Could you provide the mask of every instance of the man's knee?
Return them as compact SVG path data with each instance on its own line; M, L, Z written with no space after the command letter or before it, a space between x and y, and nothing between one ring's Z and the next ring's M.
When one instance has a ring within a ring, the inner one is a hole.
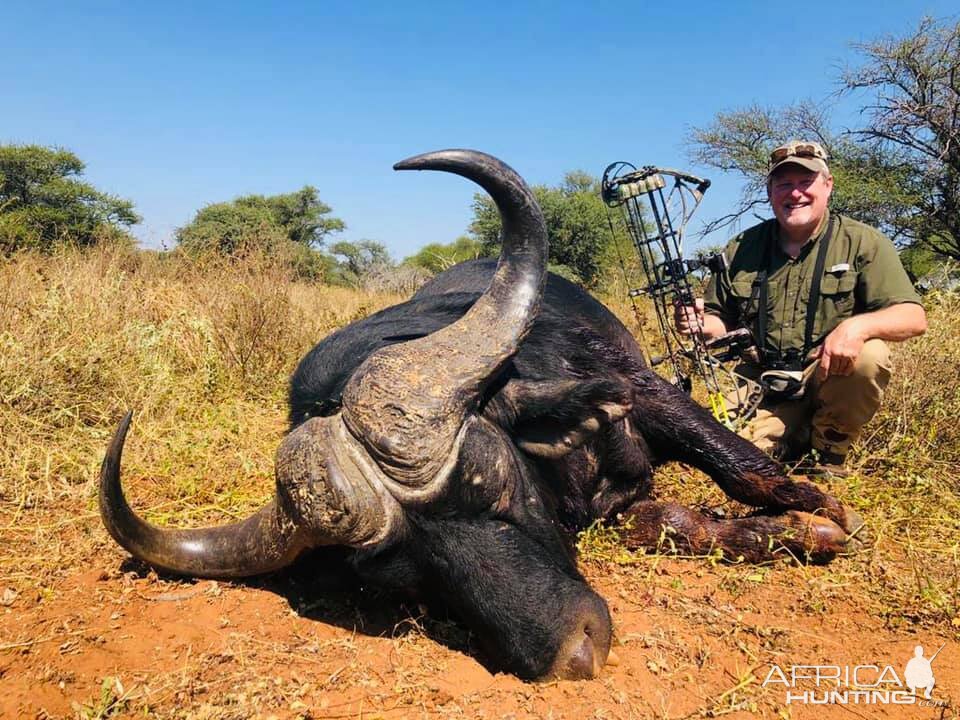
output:
M821 408L826 405L835 405L839 403L838 412L846 414L843 407L850 405L864 407L860 412L854 411L857 415L865 413L871 417L879 405L882 394L890 380L892 368L889 348L883 340L871 339L866 342L856 360L852 372L847 376L831 375L816 388L817 407Z
M879 409L883 393L890 380L892 368L889 348L883 340L871 339L866 342L854 365L853 372L847 376L830 376L819 387L816 393L816 410L814 414L812 444L814 448L841 456L845 455L851 443L856 440L863 425L867 423Z
M875 382L885 386L889 380L892 369L890 349L885 341L878 339L870 339L865 342L854 364L852 374L860 378Z

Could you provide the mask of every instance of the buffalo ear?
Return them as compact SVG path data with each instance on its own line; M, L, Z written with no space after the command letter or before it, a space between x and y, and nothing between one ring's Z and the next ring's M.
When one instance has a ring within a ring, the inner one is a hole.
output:
M600 429L623 418L632 409L632 394L628 384L618 379L594 379L588 380L540 381L511 380L504 387L500 395L505 401L509 428L519 447L530 455L547 458L562 457L594 437Z

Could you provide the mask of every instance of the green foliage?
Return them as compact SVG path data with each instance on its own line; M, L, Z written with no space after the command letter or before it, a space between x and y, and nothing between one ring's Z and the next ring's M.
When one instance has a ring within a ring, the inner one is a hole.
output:
M449 244L432 243L425 246L414 255L404 259L403 264L421 268L435 274L443 271L460 262L485 257L484 247L479 239L466 236L461 236Z
M330 255L336 260L328 279L329 283L354 287L359 287L363 278L372 273L381 272L395 265L386 248L382 243L370 240L362 240L355 242L339 241L329 248Z
M306 186L299 191L272 196L254 195L243 196L229 202L213 204L199 210L191 223L178 230L177 238L182 248L191 252L214 252L231 255L253 248L269 252L288 250L287 243L292 243L303 248L322 247L328 235L341 231L346 227L341 219L326 216L333 210L319 199L316 188ZM299 251L300 258L307 258L310 254Z
M239 198L235 201L238 206L260 211L270 215L291 241L308 246L321 247L329 234L344 230L346 226L342 220L332 217L325 217L333 210L319 199L317 189L309 185L296 192L271 196L252 195Z
M282 247L282 251L273 254L299 279L320 282L329 282L335 277L337 265L336 259L324 252L319 251L301 244L287 241Z
M917 245L905 249L900 253L900 258L906 270L912 281L916 282L917 280L926 276L942 265L942 257L937 253L929 248Z
M30 248L49 251L59 244L70 243L80 246L89 246L105 240L131 240L122 229L140 221L131 202L101 192L80 179L86 165L76 156L67 150L33 145L1 145L0 150L0 252L9 253L16 250Z
M555 187L540 185L533 187L533 192L544 214L550 243L549 258L551 269L588 286L596 285L605 267L612 262L614 251L606 207L600 198L599 181L581 170L566 173L563 183ZM473 205L474 217L469 229L472 235L480 242L484 255L494 255L499 252L501 224L495 204L485 195L475 194Z
M102 720L122 714L127 708L127 695L118 677L106 676L101 682L99 695L87 703L81 704L73 701L72 705L76 716L85 720Z
M688 138L692 160L743 177L742 199L734 211L707 224L706 231L724 227L756 208L767 205L765 182L769 152L784 141L799 138L820 141L830 153L830 168L836 180L831 207L880 228L904 246L919 242L940 255L960 259L960 87L960 23L924 19L911 35L855 45L864 58L861 65L843 72L840 81L847 93L867 93L860 117L866 118L863 127L843 131L833 130L827 105L809 100L787 107L765 107L756 105L718 114L709 126L693 129Z
M233 255L250 248L258 248L264 250L274 250L288 237L271 213L266 208L245 206L235 201L209 205L200 210L190 224L178 230L177 239L181 247L188 252L215 252L226 255Z

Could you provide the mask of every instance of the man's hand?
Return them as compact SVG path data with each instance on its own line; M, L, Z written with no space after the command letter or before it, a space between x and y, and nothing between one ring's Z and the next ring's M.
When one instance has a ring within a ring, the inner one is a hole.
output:
M862 349L867 337L862 331L856 315L843 321L832 331L827 336L815 357L819 357L820 363L817 373L818 378L822 383L829 375L849 376L853 371L854 365Z
M674 305L674 319L677 330L684 335L692 335L698 330L702 332L704 328L704 322L705 308L703 299L696 298L693 305L682 305L678 303Z
M699 329L705 339L709 340L726 334L729 330L721 318L711 313L705 314L705 304L703 298L696 298L691 305L674 304L674 318L675 326L682 335L692 335Z

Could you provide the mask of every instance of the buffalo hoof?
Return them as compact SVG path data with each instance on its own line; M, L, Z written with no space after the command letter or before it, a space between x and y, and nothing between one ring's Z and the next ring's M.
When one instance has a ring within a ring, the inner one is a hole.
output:
M864 549L872 544L872 538L870 534L869 529L861 515L855 511L849 508L845 508L846 512L846 516L843 525L844 529L848 534L848 551L859 551Z
M786 526L793 531L790 537L780 540L786 548L799 556L804 556L815 562L827 562L837 555L847 553L851 550L850 543L850 536L845 529L829 518L800 511L788 511L783 517Z

